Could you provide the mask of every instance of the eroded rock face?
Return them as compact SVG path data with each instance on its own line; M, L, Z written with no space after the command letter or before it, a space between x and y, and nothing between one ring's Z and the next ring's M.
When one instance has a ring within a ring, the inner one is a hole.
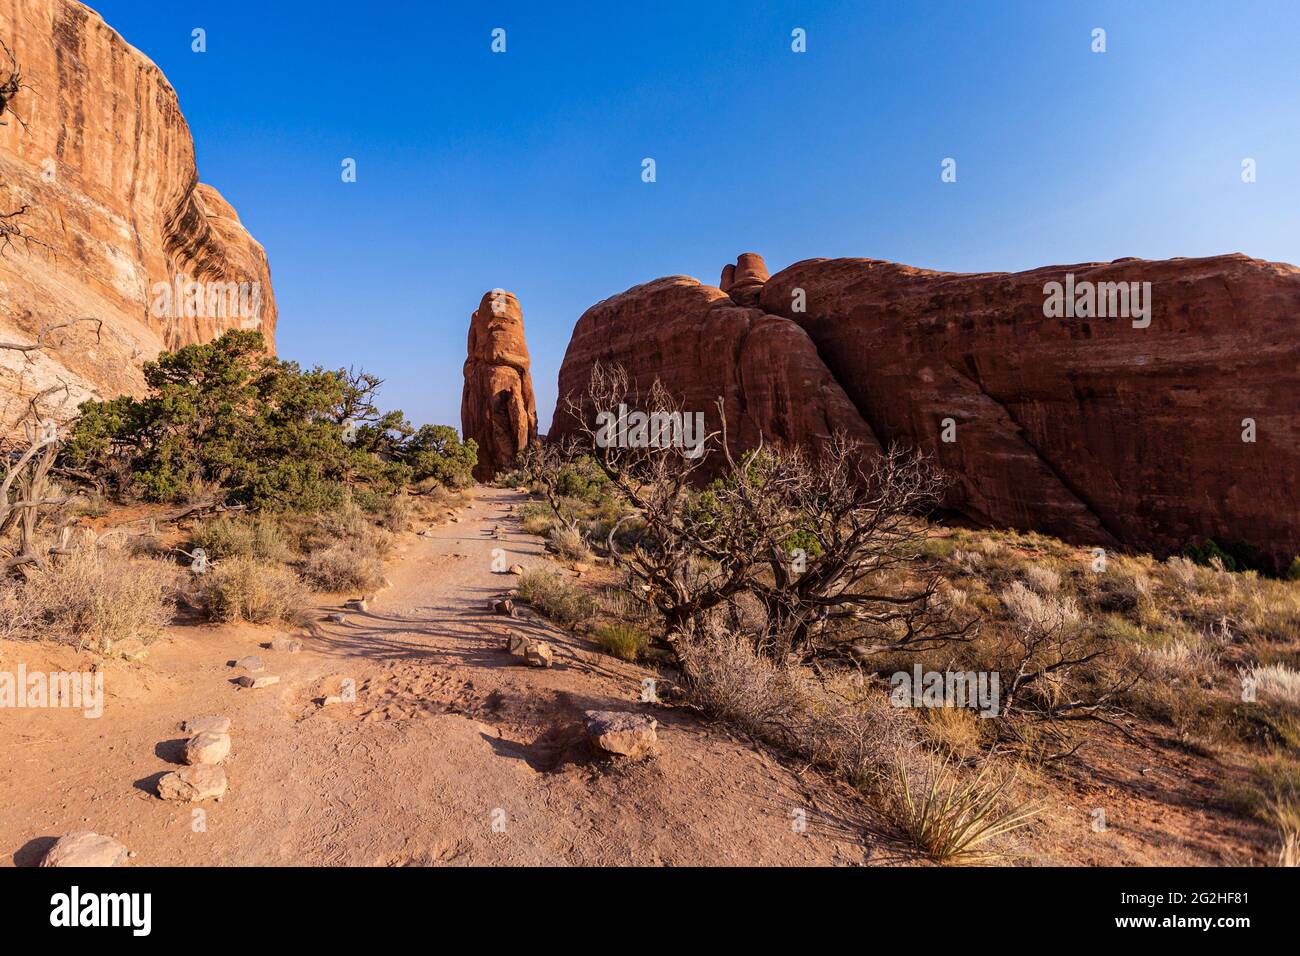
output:
M537 418L521 309L514 294L498 289L485 294L471 319L464 375L461 415L463 439L474 439L478 445L478 463L473 472L475 479L489 482L500 472L511 468L519 452L537 439Z
M839 430L875 447L875 436L820 359L812 339L796 322L739 305L730 295L685 276L672 276L641 285L591 307L578 321L559 374L559 403L550 435L558 438L573 432L576 422L566 409L565 395L581 401L596 361L623 366L635 391L645 395L658 377L689 412L703 414L706 431L719 428L718 400L723 400L732 450L737 452L756 444L760 435L789 442L828 441ZM729 286L743 301L756 300L755 274L767 274L760 258L746 265Z
M160 70L90 9L74 0L0 0L0 26L20 65L25 88L15 96L0 128L0 213L29 207L19 221L31 242L15 240L0 261L0 341L31 343L46 325L86 315L103 324L84 322L52 334L49 349L24 354L0 349L0 429L9 429L31 395L66 381L69 392L49 396L42 407L57 417L67 417L85 398L142 392L141 365L160 351L212 339L231 328L260 329L273 346L276 315L266 256L220 193L198 181L192 138L174 91ZM5 77L11 66L0 52Z
M1300 334L1300 268L1234 255L1197 259L1135 260L1046 267L1020 273L950 274L868 259L806 260L763 280L765 270L745 257L722 274L729 294L681 276L657 280L595 305L578 322L560 373L560 396L582 393L595 360L622 364L642 383L659 376L674 393L697 406L723 393L729 420L743 423L733 443L748 448L758 434L805 443L823 442L832 424L879 444L902 443L931 452L954 483L947 504L982 524L1043 531L1077 543L1170 553L1197 537L1249 544L1281 564L1300 551ZM1088 283L1149 283L1150 316L1044 315L1049 283ZM557 436L572 430L573 422L557 412Z

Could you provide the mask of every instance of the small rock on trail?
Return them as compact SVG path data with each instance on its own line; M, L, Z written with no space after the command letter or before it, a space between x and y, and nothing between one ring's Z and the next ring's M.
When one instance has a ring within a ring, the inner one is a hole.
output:
M657 719L644 715L625 712L603 711L589 711L585 714L588 736L598 749L608 754L633 757L653 751L657 744Z
M268 675L254 676L246 674L238 678L239 685L245 688L252 689L258 689L280 683L280 676Z
M192 735L197 735L205 733L222 734L228 734L231 729L231 721L228 717L213 715L206 715L182 721L181 730Z
M110 837L87 831L75 831L62 835L44 856L39 865L43 867L117 867L127 860L128 850L124 845Z
M225 733L202 732L196 735L185 744L184 759L188 765L216 765L221 763L229 753L231 748L231 737Z
M264 670L264 663L261 657L256 655L249 655L239 659L235 662L235 666L250 673L256 673Z
M157 782L158 794L161 799L182 802L197 802L207 799L221 799L227 790L227 781L225 772L220 766L196 765L166 774Z

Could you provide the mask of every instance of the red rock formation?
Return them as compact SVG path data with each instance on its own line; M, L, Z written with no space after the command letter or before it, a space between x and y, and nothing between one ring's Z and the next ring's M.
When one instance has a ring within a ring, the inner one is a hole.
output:
M828 432L819 410L828 404L882 443L900 442L930 451L954 482L949 504L980 523L1044 531L1075 542L1168 553L1197 538L1246 543L1281 563L1300 552L1300 373L1300 268L1230 255L1210 258L1053 266L1015 274L948 274L866 259L804 260L762 282L761 260L724 269L723 284L747 303L757 287L759 309L737 309L718 291L679 276L642 285L591 308L578 322L560 373L560 395L581 392L593 361L620 362L643 381L658 375L670 389L698 403L720 388L749 425L739 438L748 445L757 433L815 443ZM1087 289L1081 283L1150 282L1150 319L1043 314L1052 282ZM746 362L747 340L770 323L789 324L808 337L782 331L778 347L763 347L761 360ZM792 354L798 353L802 377L821 383L817 391L780 392ZM1246 418L1254 422L1255 442L1242 441ZM557 413L558 435L573 423Z
M827 440L839 430L875 445L871 431L823 364L811 339L795 322L738 305L725 293L685 276L673 276L642 285L593 306L578 321L560 373L559 402L551 434L558 437L572 432L575 423L565 407L564 396L582 400L592 365L599 360L624 366L635 389L644 394L658 378L667 384L686 412L703 412L707 431L718 428L717 400L723 399L732 446L737 450L754 445L760 435L783 440ZM762 260L754 256L744 275L763 271Z
M473 473L479 481L491 481L497 473L512 467L518 453L537 439L537 418L521 309L515 295L501 290L494 290L485 294L472 316L468 339L468 356L464 366L464 383L461 413L463 439L474 439L478 445L478 463Z
M0 432L30 396L48 385L67 382L69 391L47 399L47 409L62 399L65 413L86 398L142 391L141 364L162 350L211 339L230 328L258 328L273 346L276 312L265 253L214 188L199 183L191 135L173 90L161 71L90 9L72 0L0 0L0 33L15 53L26 87L16 95L0 129L0 213L28 205L22 230L38 242L16 241L0 260L0 341L32 342L44 325L82 315L103 320L102 330L87 322L54 334L51 348L38 353L0 352ZM174 295L177 274L202 285L204 299L189 311Z

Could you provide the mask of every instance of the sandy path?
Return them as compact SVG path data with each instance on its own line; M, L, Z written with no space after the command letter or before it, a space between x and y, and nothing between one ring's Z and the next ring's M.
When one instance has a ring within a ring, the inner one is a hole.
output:
M817 778L801 779L778 759L681 710L639 703L642 669L602 655L529 614L514 622L491 614L487 604L515 580L491 571L493 548L504 548L508 562L534 566L545 560L539 539L520 533L509 508L523 499L518 492L480 488L459 522L435 528L432 537L403 536L403 550L389 567L392 587L344 624L322 623L299 655L260 649L277 631L260 627L177 627L154 646L146 664L110 663L106 669L107 707L99 720L56 710L0 710L0 863L31 864L62 831L85 828L114 835L136 852L135 865L288 864L354 865L457 864L822 864L863 862L866 856L858 804ZM191 806L166 803L153 796L153 784L177 759L180 720L204 713L225 714L234 721L229 794L219 803L207 802L201 828ZM584 709L653 710L660 721L661 756L648 762L614 766L593 760L577 745ZM546 636L556 651L556 667L546 671L519 666L500 648L509 629ZM0 669L78 667L72 650L10 643L0 648ZM237 688L228 661L257 652L281 684L256 691ZM335 691L345 677L355 682L356 702L320 707L314 700ZM794 832L792 813L806 811L807 832ZM498 523L507 530L501 541L489 533Z

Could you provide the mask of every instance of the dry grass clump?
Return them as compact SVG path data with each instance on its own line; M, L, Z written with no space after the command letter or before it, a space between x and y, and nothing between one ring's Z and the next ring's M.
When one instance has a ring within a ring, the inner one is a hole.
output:
M290 569L246 556L236 556L215 564L195 581L195 601L213 621L263 623L280 622L299 625L305 618L308 595L302 580Z
M379 587L384 579L384 562L372 540L340 540L309 555L303 567L303 573L307 581L320 590L337 593L341 592L373 589Z
M416 508L411 498L403 494L396 494L385 498L375 512L375 516L381 527L394 534L400 534L411 530L416 514Z
M520 576L518 584L518 595L520 600L532 606L548 618L566 627L572 627L581 621L588 619L595 613L596 605L583 589L570 583L554 571L530 569Z
M293 550L278 521L270 516L260 516L250 519L223 516L203 523L191 536L191 551L201 548L212 561L237 556L246 556L274 562L284 562L293 559Z
M1258 666L1241 672L1242 682L1253 681L1257 695L1287 707L1300 708L1300 673L1284 665L1276 664L1265 666Z
M33 569L26 581L0 581L0 636L19 639L52 638L110 654L115 644L132 638L149 644L171 620L174 613L178 572L174 563L153 559L134 559L120 546L98 548L90 543L54 560L46 569Z
M598 624L593 633L593 639L604 652L625 661L636 662L646 651L650 644L648 636L633 625L621 622Z
M556 523L554 515L548 506L539 503L529 502L521 506L518 511L521 523L521 529L524 533L542 536L546 535Z
M579 529L558 525L553 525L546 534L551 545L562 559L570 561L586 561L590 559L591 555L585 536Z

